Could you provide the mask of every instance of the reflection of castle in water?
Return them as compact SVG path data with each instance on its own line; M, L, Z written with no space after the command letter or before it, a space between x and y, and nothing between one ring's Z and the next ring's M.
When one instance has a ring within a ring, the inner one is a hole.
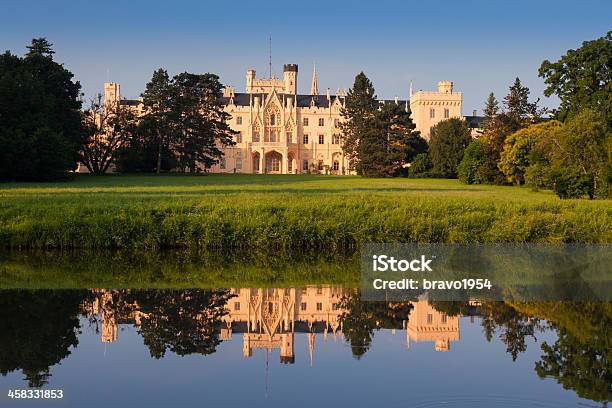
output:
M227 314L223 316L218 331L221 340L231 340L234 334L243 334L243 355L247 358L252 356L253 349L279 349L280 359L282 363L291 363L295 362L294 343L296 334L308 335L308 340L311 364L315 350L316 337L321 336L325 342L331 336L335 341L343 332L342 316L348 311L342 305L342 299L350 293L346 289L337 287L304 287L299 288L231 289L232 296L226 304ZM426 299L411 302L412 310L402 323L408 347L413 342L433 342L435 351L449 351L451 342L459 340L459 316L448 316L432 307ZM134 303L120 314L114 306L113 291L95 290L96 297L82 306L89 315L100 316L101 324L101 341L106 343L117 341L119 324L129 323L139 328L142 319L148 317Z

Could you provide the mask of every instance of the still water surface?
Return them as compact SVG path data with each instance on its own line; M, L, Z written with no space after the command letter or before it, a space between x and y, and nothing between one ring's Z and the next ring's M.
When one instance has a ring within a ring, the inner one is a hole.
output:
M362 302L358 289L324 285L307 285L299 287L279 288L140 290L117 289L49 290L0 290L0 406L14 407L231 406L301 407L332 406L372 407L576 407L605 406L611 395L611 303L534 302L519 304L483 301L455 302L429 302L425 297L402 303ZM65 397L61 400L12 400L7 397L8 389L62 389Z

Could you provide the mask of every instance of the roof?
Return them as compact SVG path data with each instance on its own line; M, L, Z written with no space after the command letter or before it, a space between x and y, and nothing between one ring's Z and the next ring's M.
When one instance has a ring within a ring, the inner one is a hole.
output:
M122 99L124 100L120 100L120 105L135 106L142 104L143 103L139 100L132 100Z
M282 98L283 96L288 97L296 97L297 101L297 107L310 107L313 99L316 107L328 108L329 106L327 95L305 95L281 94L277 94ZM234 104L238 106L249 106L251 96L260 96L264 94L256 93L251 94L245 93L235 93L233 99ZM220 97L219 99L223 105L229 105L231 97ZM336 95L331 95L331 101L335 100Z
M485 116L465 116L465 120L467 121L469 127L472 128L482 128L484 122L486 118Z

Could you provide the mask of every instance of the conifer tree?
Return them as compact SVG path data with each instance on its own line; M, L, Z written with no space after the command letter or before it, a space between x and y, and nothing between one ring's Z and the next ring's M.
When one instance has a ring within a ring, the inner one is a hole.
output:
M146 86L144 93L142 94L144 107L146 112L144 120L149 123L152 123L155 129L157 150L156 173L159 174L161 170L162 154L164 149L167 149L171 141L173 134L173 129L169 126L170 122L171 108L171 86L169 77L167 73L168 72L161 68L154 72L151 80Z
M364 73L360 72L356 77L353 87L348 92L345 100L345 104L341 111L341 114L344 120L341 126L343 133L343 149L349 161L349 164L352 169L356 169L359 161L359 148L360 138L364 136L368 127L368 122L373 116L378 106L373 85Z

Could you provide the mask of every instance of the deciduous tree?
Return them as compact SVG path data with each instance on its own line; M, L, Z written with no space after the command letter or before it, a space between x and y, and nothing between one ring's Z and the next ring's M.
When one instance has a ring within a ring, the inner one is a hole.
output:
M434 172L443 177L453 178L457 177L457 168L463 157L464 151L472 139L470 129L465 121L457 118L451 118L440 122L431 129L431 134L429 144L429 153L431 157Z

